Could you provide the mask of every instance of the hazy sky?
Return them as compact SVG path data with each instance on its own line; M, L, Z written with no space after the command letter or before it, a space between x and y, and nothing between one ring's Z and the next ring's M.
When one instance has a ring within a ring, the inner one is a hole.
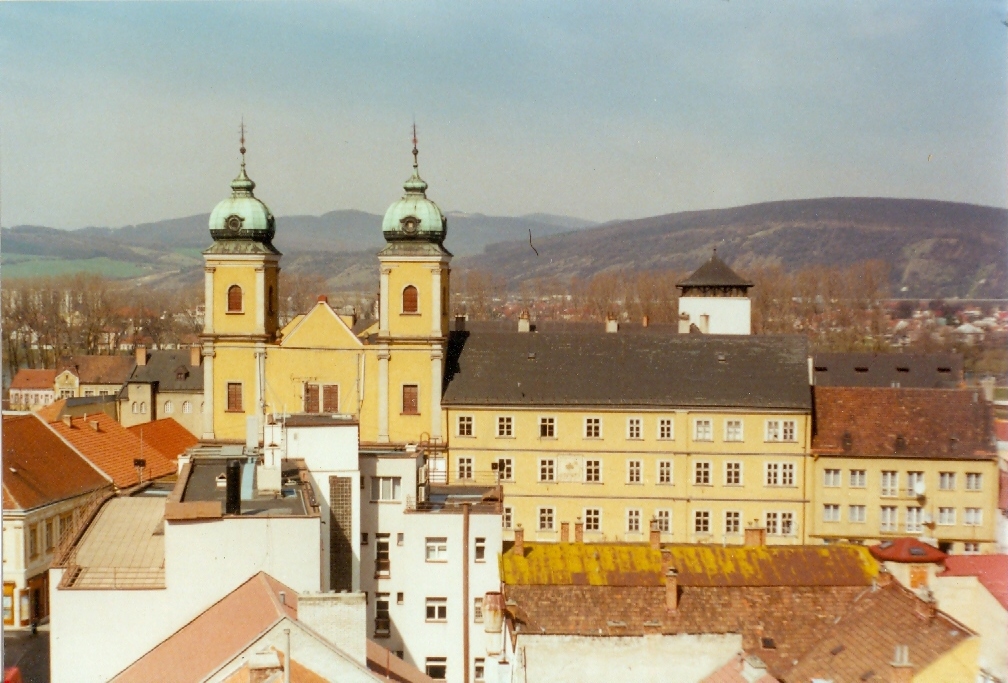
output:
M542 211L603 220L794 198L852 195L936 198L1008 207L1008 107L1004 2L768 2L712 0L690 3L579 2L421 3L0 3L0 222L5 226L28 223L65 227L128 224L207 212L225 195L238 167L238 123L243 115L248 127L248 168L260 196L278 216L353 208L379 213L398 197L410 169L410 125L415 115L419 130L421 172L442 209L508 215Z

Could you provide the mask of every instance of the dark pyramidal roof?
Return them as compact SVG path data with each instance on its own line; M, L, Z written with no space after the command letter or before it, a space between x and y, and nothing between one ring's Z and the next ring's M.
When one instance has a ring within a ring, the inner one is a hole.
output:
M704 264L684 280L676 285L681 288L698 287L750 287L754 284L746 280L736 273L718 257L715 249L709 261Z

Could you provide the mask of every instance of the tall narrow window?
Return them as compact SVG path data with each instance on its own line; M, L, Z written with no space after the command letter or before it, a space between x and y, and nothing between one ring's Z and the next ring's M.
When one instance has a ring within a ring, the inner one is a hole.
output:
M326 413L335 413L339 412L339 389L338 385L324 385L322 388L322 411Z
M408 415L415 415L419 414L418 405L418 385L403 385L402 390L402 413Z
M390 576L390 549L389 534L376 534L375 539L375 578L381 577L386 578Z
M304 412L309 413L319 413L319 386L315 384L304 384Z
M555 482L555 459L550 458L539 459L539 482Z
M458 467L458 479L463 480L471 480L473 477L473 461L471 457L459 457L457 461Z
M418 313L418 293L416 287L409 285L403 290L402 297L402 313Z
M229 287L227 294L227 313L241 313L243 309L243 299L241 286L233 285Z
M374 631L376 637L389 637L390 631L389 594L385 593L378 593L376 596L375 622Z
M242 387L241 383L228 382L227 385L227 412L243 412L242 401Z

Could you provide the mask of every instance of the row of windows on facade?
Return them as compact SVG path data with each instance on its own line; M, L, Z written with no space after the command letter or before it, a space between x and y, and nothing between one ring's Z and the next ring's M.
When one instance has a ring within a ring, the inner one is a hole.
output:
M900 494L899 471L886 470L881 472L881 495L888 497L896 496ZM919 485L927 484L924 471L907 471L905 490L907 496L915 496ZM938 477L938 489L942 491L955 491L957 484L957 472L941 471ZM841 469L830 468L823 471L823 481L824 487L831 488L841 487L843 479ZM847 479L850 488L867 488L867 474L865 469L850 469ZM967 472L965 478L965 491L982 491L983 473Z
M765 420L764 440L768 442L796 442L796 422L792 420ZM693 441L714 442L713 420L704 418L693 419ZM727 442L743 442L743 419L726 419L724 423L723 440ZM584 417L582 438L591 439L603 439L603 419L599 417ZM516 434L514 416L496 416L496 438L514 438ZM626 421L624 435L627 440L644 440L643 417L628 417ZM550 439L558 437L556 417L543 416L538 418L539 430L539 438ZM475 420L473 415L459 415L457 419L456 435L462 437L475 437ZM675 440L674 420L670 418L658 418L655 435L658 440Z
M147 405L145 401L133 401L131 407L132 414L147 414ZM163 407L163 414L169 415L174 413L174 405L173 401L169 400L164 402ZM182 402L182 414L192 414L192 403L187 400Z
M796 534L795 513L787 511L769 511L764 513L764 521L768 534L778 536L792 536ZM603 512L600 508L584 508L583 513L583 528L586 533L598 533L602 532ZM712 513L708 510L694 510L692 514L693 530L694 534L713 534ZM552 507L538 507L537 512L537 530L544 532L556 532L556 509ZM723 512L723 533L733 535L742 534L742 511L733 510ZM625 532L643 534L645 527L642 522L643 511L638 508L628 508L625 513ZM672 511L668 509L654 509L652 517L661 533L672 534ZM502 521L504 528L511 528L513 521L513 508L505 506Z
M29 560L33 560L39 557L43 547L46 554L51 553L56 544L63 541L73 524L74 512L72 511L46 519L42 522L29 525L28 532L28 544L27 551Z
M928 513L921 506L908 506L906 510L903 530L909 532L922 532L925 524L929 523ZM900 531L899 510L896 506L881 506L880 511L880 531L887 532ZM940 526L953 526L957 524L957 509L953 507L939 507L936 523ZM983 508L968 507L964 509L963 524L967 526L979 526L983 524ZM823 505L823 522L834 523L841 521L841 505L829 503ZM866 505L848 505L848 523L866 523Z
M391 569L391 533L375 533L374 540L375 578L389 578ZM425 541L425 561L431 563L448 562L448 548L447 537L427 537ZM478 563L484 563L486 559L486 537L476 537L474 540L472 561ZM361 533L361 546L369 546L369 533ZM396 544L400 547L404 545L404 533L396 533Z
M13 389L10 393L10 400L13 405L20 405L24 404L31 405L48 405L52 403L54 398L52 393L20 392Z
M764 472L763 481L765 486L795 487L795 464L788 462L764 462L763 467ZM692 484L700 486L714 486L712 462L703 460L694 462ZM601 459L586 459L583 464L581 481L585 483L603 483L603 463ZM723 480L724 486L743 486L743 463L736 461L724 462ZM557 483L557 460L553 458L539 458L538 481L545 483ZM628 459L625 468L626 484L645 484L643 461L638 459ZM658 460L656 464L655 483L662 485L673 485L673 460ZM497 458L496 471L501 481L514 483L514 464L512 458ZM473 461L472 457L458 457L457 462L458 480L472 480L474 476Z

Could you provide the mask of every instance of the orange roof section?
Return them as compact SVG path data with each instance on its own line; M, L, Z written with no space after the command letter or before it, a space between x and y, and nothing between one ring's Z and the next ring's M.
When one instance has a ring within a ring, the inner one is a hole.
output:
M36 411L36 415L45 422L55 422L59 419L66 404L66 399L59 399L47 406L43 407Z
M75 450L55 434L36 415L4 415L2 419L3 441L3 510L26 510L82 495L109 485L111 481L90 464Z
M250 645L261 635L285 617L297 619L297 593L261 571L199 615L111 680L117 683L148 683L152 681L176 681L180 683L203 680ZM279 592L285 592L285 604L280 601Z
M34 369L24 368L19 370L13 379L9 388L17 390L26 389L44 390L43 389L53 390L57 373L56 369Z
M50 428L74 447L96 467L112 479L116 487L126 488L140 483L139 473L134 466L134 458L145 458L144 481L174 474L177 470L176 464L149 443L143 442L107 414L98 412L84 417L66 418L48 422Z
M199 440L184 427L172 418L163 418L151 422L132 426L126 429L138 438L142 438L145 445L152 445L161 453L174 461L187 449L199 443Z

